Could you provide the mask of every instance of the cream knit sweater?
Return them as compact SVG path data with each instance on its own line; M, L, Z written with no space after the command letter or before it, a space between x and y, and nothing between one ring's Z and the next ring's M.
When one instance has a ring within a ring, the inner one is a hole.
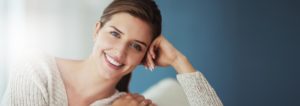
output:
M10 75L9 83L1 104L4 106L68 106L67 96L64 85L55 61L54 57L43 55L36 55L31 57L30 56L30 61L23 62L14 69ZM189 102L191 106L221 106L223 105L214 90L209 84L203 75L199 71L194 73L182 74L178 74L177 78L187 96ZM111 102L124 93L118 91L110 97L96 101L90 106L106 106L111 105Z

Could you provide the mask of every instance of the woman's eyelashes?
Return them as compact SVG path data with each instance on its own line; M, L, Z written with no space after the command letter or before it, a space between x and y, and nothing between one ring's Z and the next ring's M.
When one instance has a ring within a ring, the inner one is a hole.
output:
M130 47L140 52L141 51L143 50L142 46L139 44L135 42L134 42L130 44ZM117 31L111 31L110 34L115 37L117 38L121 38L120 32L119 34Z
M118 38L120 38L121 37L119 33L115 31L111 31L110 34L115 37Z
M138 44L137 43L133 43L129 46L137 50L138 51L142 51L142 47Z

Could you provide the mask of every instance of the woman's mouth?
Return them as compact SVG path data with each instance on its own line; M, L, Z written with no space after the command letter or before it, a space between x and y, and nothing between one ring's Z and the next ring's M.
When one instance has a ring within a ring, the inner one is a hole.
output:
M104 52L105 58L106 63L107 61L108 66L114 70L117 70L121 68L124 64L121 63L117 61L117 60L110 56L105 53Z

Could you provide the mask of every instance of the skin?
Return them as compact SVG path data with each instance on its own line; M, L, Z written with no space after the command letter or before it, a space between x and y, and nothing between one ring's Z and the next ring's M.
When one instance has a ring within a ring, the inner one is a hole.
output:
M161 35L151 42L152 38L149 25L145 22L127 13L118 13L113 15L111 19L103 25L98 22L96 25L95 32L93 36L94 45L93 50L89 57L83 60L72 60L56 58L57 64L64 82L68 98L68 102L70 106L78 105L79 106L87 106L97 100L111 96L116 91L115 87L119 80L125 75L133 71L137 65L143 64L150 69L153 70L155 66L173 66L177 73L184 73L195 72L195 70L184 55L183 55L168 41ZM126 105L131 106L139 106L154 105L151 101L138 94L129 94L129 93L116 100L113 104L113 106L122 106ZM146 55L146 59L142 64L142 60Z
M142 96L138 94L128 94L121 96L121 97L113 102L112 106L157 106L153 103L152 102L152 101L148 99L146 99Z
M148 69L153 70L155 66L160 66L164 67L171 66L175 69L177 73L181 74L186 73L191 73L196 71L192 65L184 55L179 51L162 35L161 35L158 37L153 41L147 54L147 59L145 63L144 64Z

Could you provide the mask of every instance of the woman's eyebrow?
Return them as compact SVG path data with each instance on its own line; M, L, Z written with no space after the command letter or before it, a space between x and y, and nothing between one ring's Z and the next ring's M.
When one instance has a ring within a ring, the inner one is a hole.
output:
M125 34L124 33L114 26L109 26L114 29L121 34Z
M118 28L114 26L109 26L121 34L125 34L123 32L118 29ZM134 40L134 41L139 43L145 46L146 48L147 46L147 44L143 42L138 40Z
M146 48L147 46L147 44L141 41L135 40L134 41L139 43L145 46Z

